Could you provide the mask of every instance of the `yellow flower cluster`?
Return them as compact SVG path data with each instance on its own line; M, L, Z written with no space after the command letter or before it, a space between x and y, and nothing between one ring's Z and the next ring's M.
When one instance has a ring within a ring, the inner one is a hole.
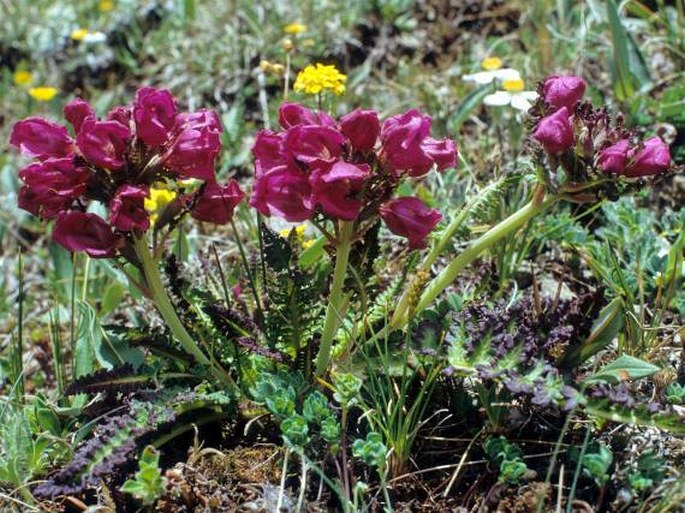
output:
M283 29L284 33L294 35L299 34L306 31L307 30L307 26L303 24L299 23L293 23L286 25Z
M177 195L176 192L168 189L165 184L158 184L154 187L150 187L150 196L144 200L144 207L146 211L150 213L150 221L153 226L158 218L160 213L163 211L166 206L174 200Z
M45 102L51 101L56 95L58 91L55 87L34 87L30 88L28 92L31 97L38 101Z
M98 6L99 10L102 12L107 12L111 11L114 7L114 2L111 0L101 0Z
M343 74L333 65L324 65L318 62L317 64L308 66L298 74L293 87L296 92L303 92L306 94L315 95L328 90L339 96L345 92L345 84L347 77Z
M300 224L294 228L294 238L295 242L299 243L303 249L307 249L313 245L317 240L313 238L306 238L306 234L305 232L306 228L306 224ZM287 239L290 235L292 228L286 228L279 231L279 233L282 237Z
M23 86L30 84L33 80L33 76L32 76L31 72L24 70L16 70L13 75L13 80L16 85Z

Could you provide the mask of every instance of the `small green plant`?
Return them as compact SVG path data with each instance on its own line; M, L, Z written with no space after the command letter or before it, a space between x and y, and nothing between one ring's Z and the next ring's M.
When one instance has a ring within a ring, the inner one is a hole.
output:
M597 452L588 452L583 455L581 462L583 474L593 479L600 491L600 496L597 504L601 504L606 490L606 486L610 477L609 470L613 462L613 453L610 448L605 445L600 443L597 448Z
M146 446L140 457L139 464L139 470L135 473L135 477L126 481L121 487L121 491L130 494L144 505L148 506L153 504L166 490L167 480L162 474L159 465L160 454L153 446Z
M487 439L484 444L484 449L490 461L499 467L499 474L498 481L503 484L514 485L518 484L528 471L528 467L522 457L522 451L516 444L510 443L505 437L491 437Z

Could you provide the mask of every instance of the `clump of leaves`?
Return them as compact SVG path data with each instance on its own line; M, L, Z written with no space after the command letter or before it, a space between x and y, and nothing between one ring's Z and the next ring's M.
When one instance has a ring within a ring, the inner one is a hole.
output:
M504 436L498 437L491 437L486 440L484 444L484 449L490 461L499 467L499 474L498 481L503 484L515 485L518 484L528 471L527 465L522 458L523 454L520 448L516 444L510 443Z
M134 478L126 481L119 490L132 495L144 505L152 505L165 491L167 482L166 478L162 476L159 466L160 453L151 446L146 446L140 457L139 464L139 469L136 473Z

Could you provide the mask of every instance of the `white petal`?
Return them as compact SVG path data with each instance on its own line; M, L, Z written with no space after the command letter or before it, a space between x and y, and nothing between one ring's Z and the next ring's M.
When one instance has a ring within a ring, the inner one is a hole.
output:
M538 93L534 91L522 91L518 93L516 93L529 101L535 101L538 97Z
M528 111L532 105L523 95L519 93L520 94L513 94L511 100L511 106L516 109L523 111Z
M517 70L510 68L503 68L498 70L493 71L492 73L496 74L496 78L499 80L514 80L522 78L520 74Z
M464 81L471 82L481 85L490 83L497 78L497 71L485 71L472 74L464 75L462 78Z
M512 100L512 94L506 91L496 91L495 93L488 95L484 97L483 102L485 105L494 106L501 106L510 104Z

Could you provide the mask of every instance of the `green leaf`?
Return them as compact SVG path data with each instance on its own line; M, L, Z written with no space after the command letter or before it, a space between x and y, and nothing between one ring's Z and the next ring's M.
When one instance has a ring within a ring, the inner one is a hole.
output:
M651 376L660 370L658 366L637 358L627 355L623 355L618 358L604 367L594 374L585 379L585 383L594 383L604 381L611 383L620 383L618 382L634 379L639 379Z
M651 77L640 52L634 41L623 25L620 16L615 0L607 0L606 5L613 46L614 56L612 64L612 73L616 98L621 101L629 100L636 92L644 92L650 89L652 85Z
M79 316L79 320L78 324L74 350L74 377L76 378L90 374L95 370L94 364L95 360L95 348L100 344L101 338L101 333L96 314L93 308L86 302L78 302Z
M466 96L455 112L451 120L452 131L457 132L461 126L468 118L472 114L474 110L480 106L485 96L486 96L492 92L492 87L488 84L475 89Z
M120 282L116 281L108 285L104 293L101 305L100 315L104 316L111 312L118 307L124 296L126 289Z
M590 335L578 346L573 346L568 349L562 358L560 364L565 367L572 368L576 367L601 350L608 346L624 326L623 303L621 298L617 297L601 310L599 317L594 322Z

